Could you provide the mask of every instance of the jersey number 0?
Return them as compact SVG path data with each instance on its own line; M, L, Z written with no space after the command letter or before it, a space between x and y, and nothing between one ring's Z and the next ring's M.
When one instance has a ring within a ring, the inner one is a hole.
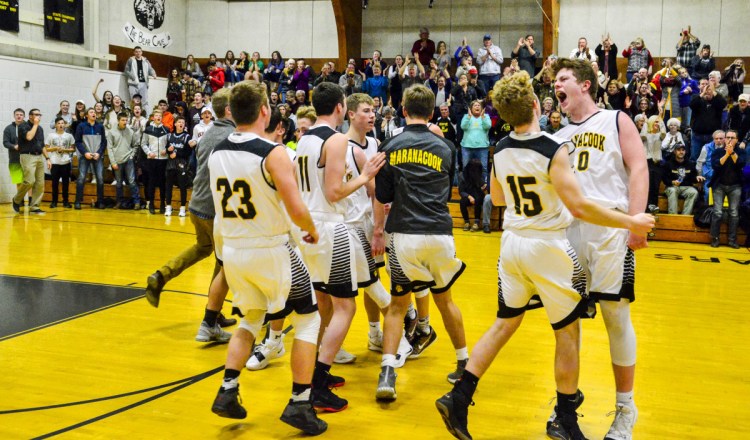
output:
M241 179L235 180L232 185L227 178L218 178L216 186L217 190L223 192L221 203L222 207L222 214L224 218L235 218L239 217L248 220L253 219L256 215L256 210L251 200L252 195L250 187L247 181ZM234 194L238 194L240 200L240 204L237 208L236 212L228 207L229 200Z

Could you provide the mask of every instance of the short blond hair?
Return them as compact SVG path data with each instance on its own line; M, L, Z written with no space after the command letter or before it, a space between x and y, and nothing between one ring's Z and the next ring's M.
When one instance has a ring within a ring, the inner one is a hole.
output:
M296 119L308 119L314 124L317 120L317 115L314 107L310 106L302 106L297 109L296 115Z
M356 112L361 104L368 104L374 107L374 102L373 98L368 95L364 93L352 93L346 100L347 110L349 111Z
M495 84L493 88L492 101L501 118L507 122L513 127L530 123L534 118L533 104L538 99L534 93L531 79L526 71L520 71L508 77L503 78Z
M416 84L403 91L403 107L409 117L429 120L432 116L434 112L435 100L435 96L432 90L421 84Z

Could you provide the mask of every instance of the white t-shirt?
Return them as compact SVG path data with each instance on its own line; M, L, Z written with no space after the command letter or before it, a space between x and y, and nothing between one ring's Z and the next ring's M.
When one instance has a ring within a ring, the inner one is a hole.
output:
M66 149L75 148L75 139L70 133L66 132L59 134L56 132L52 132L47 135L44 144L54 149L61 148ZM70 163L72 158L73 152L65 153L55 151L49 153L50 162L54 165L65 165Z

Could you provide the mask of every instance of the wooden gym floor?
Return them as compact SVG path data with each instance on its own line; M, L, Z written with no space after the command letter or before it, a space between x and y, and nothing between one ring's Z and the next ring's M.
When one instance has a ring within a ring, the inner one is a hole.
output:
M0 438L256 439L297 438L298 432L278 420L291 389L288 354L261 372L244 371L239 382L249 417L239 423L212 415L209 408L220 383L226 348L222 345L202 345L193 340L204 308L212 261L207 259L169 283L158 310L149 306L142 295L146 277L194 240L189 220L131 211L49 210L46 216L14 215L9 205L1 205L0 216L4 252L0 260ZM745 308L750 261L749 250L680 243L652 242L649 249L638 252L637 299L632 310L638 341L636 400L640 411L635 439L741 439L750 433L747 400L750 393L748 374L750 329ZM345 412L321 416L329 423L328 438L347 439L409 438L414 439L450 439L432 402L451 387L444 378L456 360L434 304L431 321L440 338L420 359L409 361L398 373L398 401L386 406L374 401L380 355L367 350L367 322L361 306L344 347L359 357L353 365L334 366L333 373L347 377L347 385L337 391L351 403ZM468 420L474 439L542 439L553 396L553 336L543 311L529 312L523 325L481 382ZM456 231L457 252L469 267L452 292L463 313L470 349L494 319L496 310L496 263L500 235ZM581 388L586 396L579 424L590 439L602 439L611 421L614 394L606 334L601 318L583 323Z

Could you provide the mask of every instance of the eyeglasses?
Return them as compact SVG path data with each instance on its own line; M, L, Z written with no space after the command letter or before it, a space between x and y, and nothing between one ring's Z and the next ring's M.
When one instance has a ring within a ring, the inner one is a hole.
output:
M739 139L735 136L727 136L724 138L728 140L733 139Z

